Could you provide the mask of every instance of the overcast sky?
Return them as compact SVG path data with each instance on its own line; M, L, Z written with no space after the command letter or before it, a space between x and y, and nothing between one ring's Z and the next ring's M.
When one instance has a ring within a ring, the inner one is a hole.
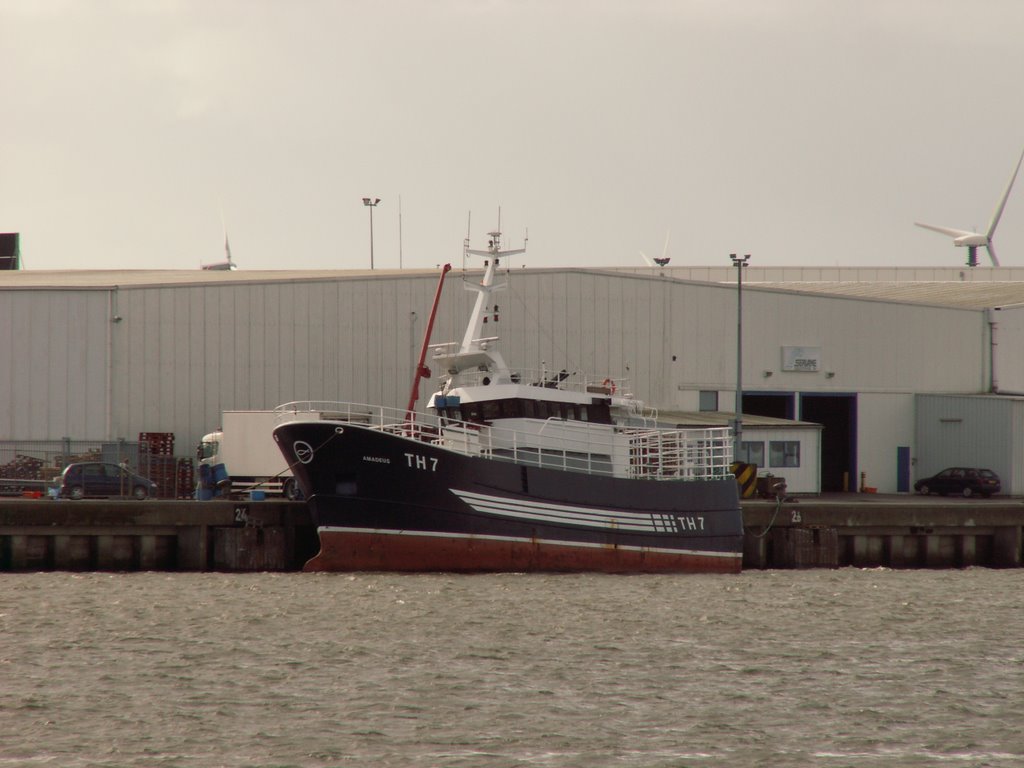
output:
M962 229L985 228L1024 147L1024 1L1005 0L343 0L0 0L0 231L20 231L25 269L192 268L223 259L223 226L239 268L367 268L370 260L368 195L382 199L373 214L375 267L422 268L452 260L458 267L468 224L476 248L499 219L511 247L529 234L528 267L641 265L640 252L671 257L673 264L728 264L729 252L749 253L757 265L961 265L967 254L941 235L912 226L918 220ZM1024 266L1024 178L1019 178L994 239L1003 265Z

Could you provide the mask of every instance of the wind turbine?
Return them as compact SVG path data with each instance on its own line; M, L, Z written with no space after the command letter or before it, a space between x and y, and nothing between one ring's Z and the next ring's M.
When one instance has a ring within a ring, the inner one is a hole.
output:
M641 250L640 254L648 266L652 267L656 266L660 267L664 267L669 263L670 259L667 255L670 231L667 231L664 245L662 255L660 258L650 258Z
M993 215L986 233L980 233L915 222L916 226L932 230L952 237L954 246L968 247L968 257L967 266L974 267L978 265L977 254L977 248L983 247L987 250L993 266L1000 266L998 259L994 250L992 239L1011 190L1024 158L1024 150L1021 156Z
M214 271L233 271L237 268L232 259L225 219L222 211L221 217L222 219L222 226L224 233L224 245L226 261L212 264L201 265L201 270Z

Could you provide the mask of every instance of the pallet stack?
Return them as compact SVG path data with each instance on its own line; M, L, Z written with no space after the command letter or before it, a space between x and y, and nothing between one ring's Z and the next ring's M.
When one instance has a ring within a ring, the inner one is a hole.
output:
M166 432L140 432L139 437L139 443L148 446L149 462L148 477L157 484L157 498L175 498L177 489L176 462L173 455L174 449L174 434Z
M194 464L192 458L179 458L177 461L177 482L176 491L177 498L192 498L195 493L195 487Z
M146 443L148 446L148 451L151 456L172 456L174 452L174 433L166 432L139 432L139 443Z

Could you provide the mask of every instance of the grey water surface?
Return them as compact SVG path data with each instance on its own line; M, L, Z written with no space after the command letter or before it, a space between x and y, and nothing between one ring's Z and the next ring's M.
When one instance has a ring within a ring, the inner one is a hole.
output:
M4 766L495 766L1024 766L1024 570L899 571L851 569L749 572L734 576L275 574L7 574L0 577L0 768Z

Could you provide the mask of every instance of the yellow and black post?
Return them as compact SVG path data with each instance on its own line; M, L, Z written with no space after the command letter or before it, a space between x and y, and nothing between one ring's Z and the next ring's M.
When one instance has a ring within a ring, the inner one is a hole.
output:
M741 462L733 462L731 469L737 480L739 487L741 498L752 498L755 494L756 490L757 470L757 465Z

